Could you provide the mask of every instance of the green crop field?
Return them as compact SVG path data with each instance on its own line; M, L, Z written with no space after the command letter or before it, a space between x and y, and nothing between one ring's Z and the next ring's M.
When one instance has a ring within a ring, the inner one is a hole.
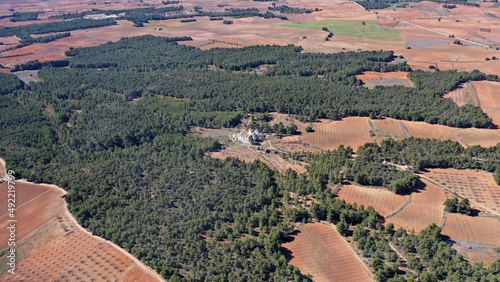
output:
M324 20L320 21L317 21L301 23L290 23L280 24L283 26L298 28L315 29L321 30L324 26L335 35L360 37L365 38L387 40L396 41L403 40L403 38L399 31L395 29L380 27L378 21L372 20ZM364 21L366 25L362 25Z

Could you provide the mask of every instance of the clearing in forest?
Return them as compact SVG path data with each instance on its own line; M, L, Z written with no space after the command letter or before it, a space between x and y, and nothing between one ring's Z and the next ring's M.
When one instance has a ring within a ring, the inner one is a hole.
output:
M418 232L424 229L428 226L433 223L440 225L443 218L444 208L443 204L446 199L444 192L441 188L424 179L420 184L421 187L415 192L411 194L411 203L393 216L386 220L387 223L393 223L396 230L400 227L409 230L413 229Z
M477 105L479 105L479 101L476 92L472 83L473 82L467 82L469 83L464 83L460 84L458 88L445 94L442 98L450 98L455 103L459 106L462 106L466 104Z
M312 275L313 281L337 281L354 282L373 281L368 271L359 258L347 243L337 231L335 227L318 223L309 223L300 229L298 235L293 236L293 241L281 245L291 265L298 267L302 273Z
M395 211L406 202L409 200L409 196L398 195L392 192L385 189L370 188L366 187L362 187L355 185L342 185L341 189L338 193L338 197L344 200L348 203L357 203L357 205L364 205L365 209L369 206L372 206L381 216L385 217Z
M497 185L494 180L492 174L481 171L476 171L452 169L428 169L428 172L423 173L422 176L430 179L438 184L442 187L461 197L469 199L472 203L489 212L496 215L500 215L500 186Z
M231 143L228 147L220 151L215 152L211 152L209 155L213 158L221 159L223 160L229 157L236 158L242 161L250 163L258 160L266 164L269 168L279 170L277 171L283 172L290 168L291 169L301 173L305 172L305 168L303 164L297 161L291 160L284 160L281 156L274 152L270 153L267 153L263 150L256 150L254 146L235 144L237 143Z
M355 150L364 144L372 141L369 132L368 119L363 117L352 117L348 118L345 118L339 121L334 121L324 125L320 125L314 128L315 132L311 133L302 134L302 140L312 146L327 150L337 149L340 145L349 146Z
M130 255L113 244L98 237L92 235L79 226L67 209L64 198L65 192L56 186L30 183L23 181L15 181L16 209L15 215L16 223L16 268L14 276L6 271L10 270L7 264L9 252L4 252L0 257L0 281L130 281L125 279L128 275L122 277L127 270L138 268L133 272L141 272L132 281L163 281L162 278ZM6 225L8 216L6 204L8 195L7 182L3 182L0 186L1 211L0 216L0 250L6 250L7 246L8 230Z
M368 71L363 73L356 76L356 78L363 81L365 87L372 89L376 86L386 86L399 85L409 87L414 87L413 82L407 77L409 73L405 72L378 72Z

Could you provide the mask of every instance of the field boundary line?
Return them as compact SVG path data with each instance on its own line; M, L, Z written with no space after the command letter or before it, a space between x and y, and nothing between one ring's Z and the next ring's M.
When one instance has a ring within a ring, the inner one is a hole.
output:
M440 230L444 229L444 225L445 227L448 212L444 211L443 214L443 216L441 222L439 226L442 229Z
M386 220L396 215L400 212L407 206L412 202L412 194L410 194L409 197L409 199L395 210L385 217L385 221Z
M452 135L456 138L458 142L462 144L465 148L469 147L468 143L459 136L456 132L457 131L452 131Z
M404 123L400 121L397 122L399 123L401 130L402 130L404 135L405 135L405 138L410 138L412 135L409 133L407 128L405 124L404 126Z

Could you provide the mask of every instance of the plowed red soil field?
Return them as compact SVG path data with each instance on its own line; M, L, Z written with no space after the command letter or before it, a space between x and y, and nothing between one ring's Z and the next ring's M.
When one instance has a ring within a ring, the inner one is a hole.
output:
M446 189L457 194L462 197L467 198L473 203L490 212L497 215L500 215L500 187L494 181L493 177L490 173L477 171L450 169L429 169L428 172L423 173L423 176L429 178Z
M373 281L365 267L352 249L337 231L335 227L326 225L319 223L310 223L301 228L299 234L294 236L293 241L282 245L290 259L289 263L299 268L303 274L311 274L314 281L340 281L351 282Z
M351 117L349 118L345 118L340 121L336 121L323 125L317 126L314 133L306 133L301 137L304 142L316 147L327 150L337 149L340 145L344 145L345 147L350 146L355 150L360 146L372 141L369 132L368 119L361 117Z
M497 218L483 217L473 217L465 215L448 213L446 217L446 221L441 234L448 236L454 241L461 240L486 244L500 246L500 223Z
M500 126L500 82L484 81L475 81L477 82L472 82L476 91L479 100L479 104L483 110L488 116L492 118L495 125Z
M127 269L134 269L130 275L134 281L161 281L161 278L124 251L119 249L110 243L98 237L93 236L78 225L66 208L65 200L61 196L66 193L55 186L16 181L15 185L16 205L15 217L16 233L16 264L15 275L8 273L7 258L7 251L0 258L0 281L115 281L123 275ZM0 251L8 248L7 243L8 233L7 224L12 224L8 221L7 206L7 181L0 185Z
M404 196L398 195L385 189L366 188L355 185L343 185L341 190L338 193L338 198L343 199L348 203L357 203L359 207L359 205L363 204L365 208L371 205L381 216L385 217L391 213L395 211L409 199L409 196Z
M387 220L388 223L393 223L396 229L400 227L409 230L413 229L418 232L424 229L429 225L433 223L440 225L443 217L444 208L443 204L446 198L443 190L435 185L425 180L421 181L426 185L423 189L411 194L412 200L410 204L406 206L403 210Z
M408 87L414 87L413 82L407 77L409 73L405 72L388 72L384 73L367 71L359 75L356 75L357 79L364 81L364 86L371 89L378 85L383 86L400 85Z
M468 98L472 92L472 91L476 91L472 88L472 84L466 83L462 83L458 88L444 95L443 98L448 98L450 99L459 106L462 106L466 104Z

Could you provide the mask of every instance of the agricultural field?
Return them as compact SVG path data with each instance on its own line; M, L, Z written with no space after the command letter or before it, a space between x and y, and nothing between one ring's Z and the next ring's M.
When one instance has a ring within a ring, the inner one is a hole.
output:
M365 87L371 89L378 85L379 86L385 86L400 85L408 87L414 87L413 82L407 77L409 73L405 72L386 72L388 73L372 72L368 71L356 76L357 79L363 81Z
M322 21L317 21L301 23L284 23L283 26L294 28L300 28L320 30L324 27L328 28L328 30L334 34L334 40L336 35L357 37L393 41L399 41L403 39L399 31L392 29L381 27L378 21L368 20L365 21L361 20L320 20Z
M479 104L483 110L487 115L493 119L493 123L497 126L500 126L500 95L499 91L500 87L500 83L496 82L486 81L477 81L473 83L475 89L479 100Z
M381 216L385 217L394 212L408 201L410 197L407 195L398 195L392 192L382 188L376 188L362 187L355 185L342 185L342 187L337 194L339 199L343 199L348 203L356 203L365 207L372 206Z
M67 212L65 200L61 197L66 194L63 190L51 185L35 184L22 181L16 181L16 210L15 215L16 221L16 273L13 277L8 271L6 252L0 258L0 281L74 281L78 280L89 281L163 281L158 275L128 254L113 244L98 237L93 236L78 225L75 219ZM7 248L8 229L6 228L7 208L7 181L0 185L1 216L0 246L3 251ZM129 270L134 272L128 274Z
M500 223L497 218L485 217L475 217L459 214L447 213L446 219L442 233L443 235L448 236L454 241L466 241L498 246L500 247L500 229Z
M282 245L283 251L288 257L289 263L299 268L303 273L312 275L313 281L342 281L351 282L373 281L368 271L356 254L338 232L334 226L325 225L320 223L309 223L302 227L294 237L292 241Z
M409 204L400 211L390 218L386 218L386 223L393 223L396 229L400 227L410 230L414 229L417 232L422 230L431 224L434 223L439 226L443 219L444 208L443 204L446 199L444 192L441 188L424 179L423 179L418 191L411 194L411 203Z
M368 118L358 117L348 117L350 118L345 118L340 121L334 121L327 124L324 124L314 127L315 132L311 133L302 134L302 140L312 146L327 150L337 149L340 145L350 146L355 150L360 146L368 142L371 142L371 138L369 132Z
M499 216L500 214L500 188L494 181L492 174L486 172L465 170L449 169L428 169L428 172L423 173L422 176L429 179L438 185L461 197L467 198L474 204L492 214Z
M456 89L444 95L443 98L448 98L450 99L459 106L462 106L466 104L479 105L479 102L476 91L474 87L472 82L467 82L469 83L463 83Z

